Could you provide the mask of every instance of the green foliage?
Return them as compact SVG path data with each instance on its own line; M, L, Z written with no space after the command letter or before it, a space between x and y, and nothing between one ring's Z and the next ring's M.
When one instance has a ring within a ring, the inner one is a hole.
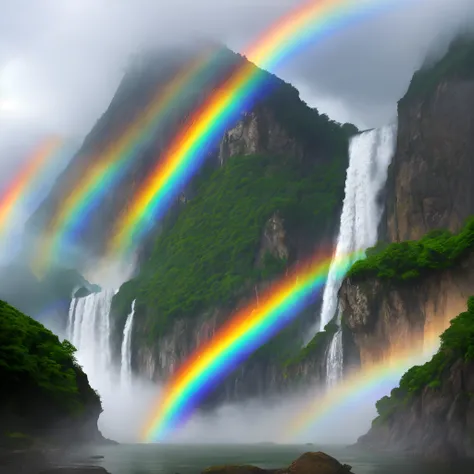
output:
M317 237L318 233L336 213L343 191L346 155L335 156L331 163L319 162L304 165L284 156L261 156L251 155L230 158L225 166L214 171L208 179L202 181L195 198L188 202L171 226L165 227L156 240L151 258L144 266L137 280L128 287L123 286L116 298L129 306L132 293L138 296L138 302L146 306L151 338L163 331L173 318L194 315L217 304L231 305L243 292L252 290L255 283L269 279L285 270L287 262L267 253L261 263L256 262L265 223L276 212L282 217L287 233L301 228Z
M80 411L82 407L76 377L77 368L74 357L75 348L67 341L60 342L58 337L36 321L23 314L5 302L0 301L0 376L1 380L0 389L0 400L9 403L15 403L16 398L32 397L30 398L49 400L63 412L76 413Z
M418 394L426 388L437 389L441 386L443 375L450 366L459 359L474 360L474 297L470 297L467 304L468 310L462 313L452 320L450 326L441 336L441 345L439 350L430 361L420 366L415 366L410 369L402 376L399 386L392 391L390 397L384 397L375 404L379 415L379 422L387 419L414 396Z
M285 366L288 368L294 365L298 365L309 359L317 358L322 356L334 335L338 329L338 325L332 321L325 326L324 331L318 332L308 344L295 356L287 360Z
M449 78L470 79L474 77L474 41L466 37L461 37L452 43L446 55L440 60L431 66L423 68L415 73L413 77L406 95L400 100L400 104L408 103L413 99L421 99L433 91L441 81Z
M366 258L355 263L348 272L348 276L352 279L370 277L385 278L403 281L412 280L434 270L439 270L451 267L461 259L474 248L474 217L471 217L459 234L453 235L447 230L438 230L430 232L418 241L408 241L396 243L386 244L385 249L382 244L366 251Z

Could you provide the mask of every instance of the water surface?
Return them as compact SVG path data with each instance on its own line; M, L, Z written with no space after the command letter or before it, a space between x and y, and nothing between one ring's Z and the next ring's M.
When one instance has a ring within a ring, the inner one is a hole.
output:
M100 465L112 474L198 474L205 468L213 465L232 464L250 464L265 468L275 468L286 467L301 454L308 451L324 451L344 463L351 465L353 474L474 474L474 464L455 466L435 464L420 464L402 457L390 457L358 452L342 447L311 445L280 445L264 444L242 445L177 445L155 444L122 444L115 446L105 446L92 449L79 455L83 460L91 456L102 455L104 459L81 461L90 464Z

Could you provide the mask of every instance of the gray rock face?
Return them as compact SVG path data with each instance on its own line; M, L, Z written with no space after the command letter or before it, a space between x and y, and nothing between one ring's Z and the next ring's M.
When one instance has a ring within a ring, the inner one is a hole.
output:
M220 145L219 158L219 162L222 166L227 159L233 156L263 153L280 154L284 154L297 158L303 156L303 147L293 138L291 138L285 128L280 125L269 108L264 106L258 106L250 112L244 113L242 117L234 127L225 132Z
M398 241L418 239L432 229L445 228L454 232L460 229L467 217L474 214L474 190L472 184L474 180L474 80L462 80L452 78L439 83L435 91L426 98L401 102L398 109L399 119L397 150L390 166L387 182L386 200L387 208L385 221L382 225L382 236L389 241Z
M474 293L474 254L472 254L457 266L447 270L435 272L427 278L418 279L413 282L396 284L374 278L358 281L344 280L339 293L340 301L344 320L352 333L359 352L362 365L380 361L391 356L390 354L409 349L421 348L424 340L440 335L449 325L450 320L465 310L466 299Z

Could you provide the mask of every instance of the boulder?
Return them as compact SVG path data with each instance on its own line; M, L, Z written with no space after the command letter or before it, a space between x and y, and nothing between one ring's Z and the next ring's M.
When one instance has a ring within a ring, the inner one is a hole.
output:
M322 452L307 452L294 461L289 467L281 469L264 469L251 465L217 466L211 467L203 471L202 474L347 474L351 473L351 466L339 463L336 459Z

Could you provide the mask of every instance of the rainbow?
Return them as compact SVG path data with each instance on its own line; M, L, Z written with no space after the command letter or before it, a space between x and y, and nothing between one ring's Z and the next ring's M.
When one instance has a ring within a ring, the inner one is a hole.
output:
M74 187L62 201L50 221L44 236L40 240L40 248L37 252L37 258L33 265L36 275L43 275L48 264L58 258L60 251L66 240L72 239L86 222L90 212L126 174L137 155L148 147L173 108L187 100L189 91L206 83L219 67L220 49L214 46L208 48L196 58L185 65L171 81L157 91L145 110L118 139L113 141L97 159L91 160L91 164L81 179L76 182Z
M197 405L219 382L222 378L235 368L253 352L277 333L292 320L315 298L317 292L325 283L330 265L334 265L339 278L343 276L354 259L361 257L363 253L359 252L333 260L328 254L316 257L297 268L281 281L271 286L259 299L239 311L216 332L212 340L198 348L171 379L159 401L158 405L145 430L144 437L146 441L162 440L187 419Z
M407 349L391 354L389 358L362 369L355 371L321 396L317 396L309 405L302 407L298 416L290 420L284 431L285 435L281 442L291 442L296 439L300 440L303 435L310 435L309 431L314 429L322 422L346 404L369 399L375 395L379 398L385 395L397 385L402 375L413 366L427 361L436 352L440 345L439 335L430 334L425 336L422 350L413 348Z
M37 146L31 156L10 183L6 189L0 196L0 234L4 239L14 216L20 205L25 204L29 204L34 201L35 192L42 187L38 185L48 176L49 177L53 168L56 169L56 165L59 157L63 157L61 153L63 142L59 137L48 137Z
M152 227L155 221L161 218L173 200L203 162L212 145L216 143L231 123L238 119L240 113L248 106L265 87L266 74L250 62L245 61L240 68L213 93L188 121L186 126L177 135L165 154L158 162L155 168L144 183L130 207L118 220L108 246L108 251L111 255L131 252L133 248ZM262 35L245 53L248 59L263 68L272 70L295 50L300 49L313 40L320 40L345 26L406 1L386 0L312 0L304 3L285 16Z

